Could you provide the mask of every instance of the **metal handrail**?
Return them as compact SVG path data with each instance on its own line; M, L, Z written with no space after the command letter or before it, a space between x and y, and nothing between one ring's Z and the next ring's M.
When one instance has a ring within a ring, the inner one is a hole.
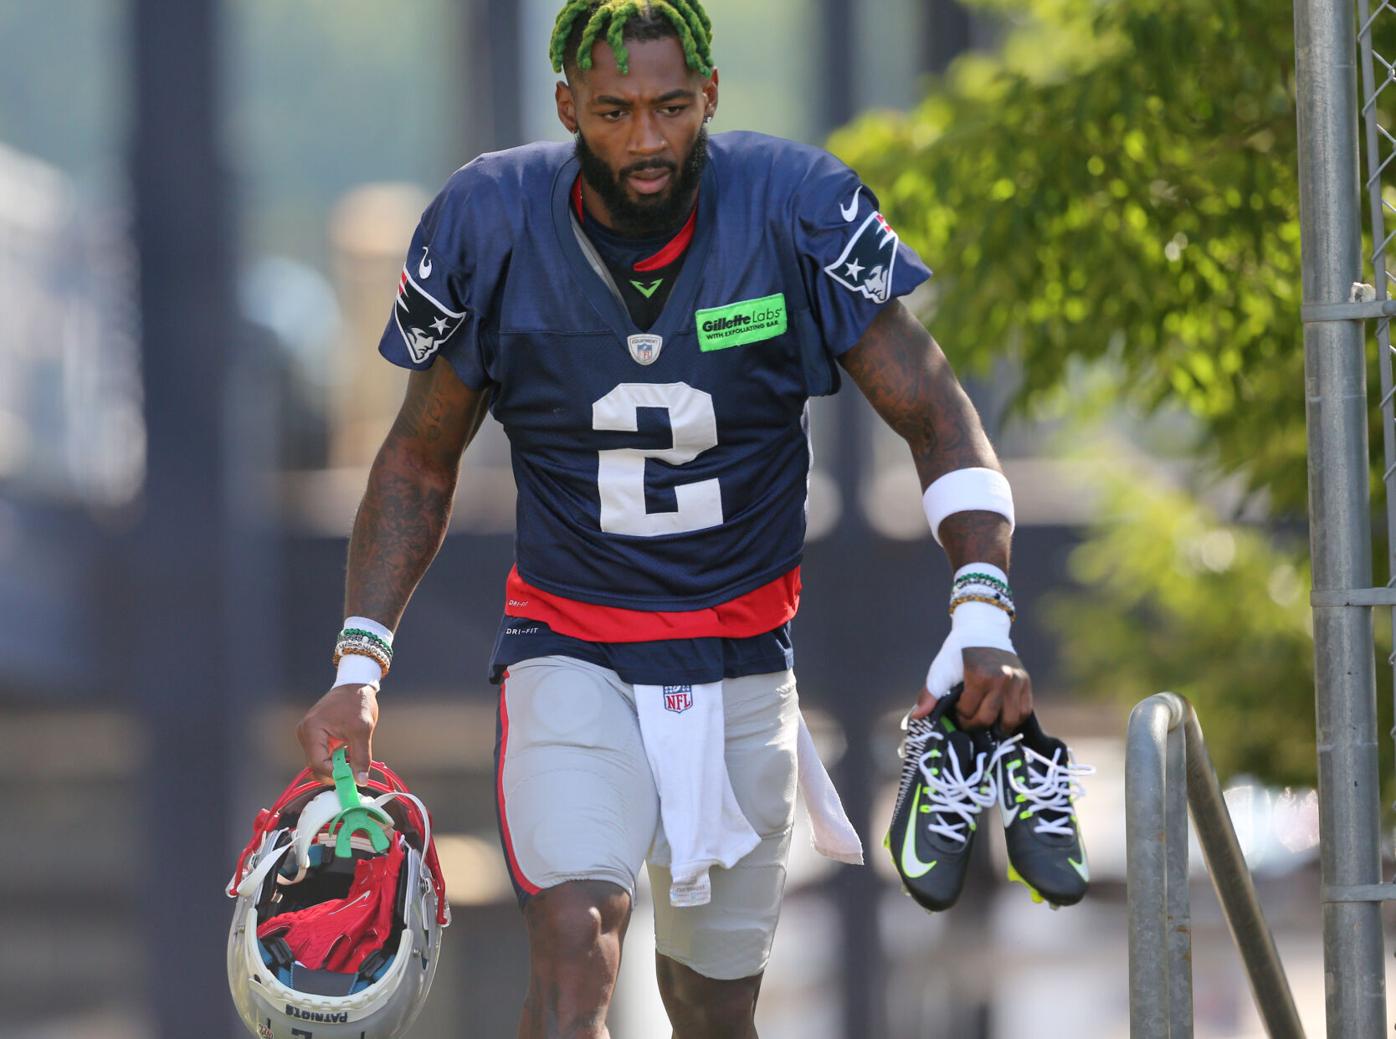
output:
M1258 1011L1271 1038L1304 1039L1303 1029L1272 935L1266 923L1195 714L1187 699L1172 693L1159 693L1137 704L1129 720L1126 753L1126 821L1129 922L1130 1023L1132 1039L1190 1039L1193 1033L1190 913L1188 891L1187 810L1189 806L1208 870L1236 945L1240 951Z

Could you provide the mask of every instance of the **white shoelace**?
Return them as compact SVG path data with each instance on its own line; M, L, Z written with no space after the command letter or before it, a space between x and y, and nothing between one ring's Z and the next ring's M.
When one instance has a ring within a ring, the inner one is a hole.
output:
M903 792L911 787L906 781L919 770L929 794L930 818L925 824L928 830L956 843L964 844L977 815L995 802L997 794L987 753L976 753L972 774L966 776L962 763L943 734L928 726L924 736L908 731L908 745L915 741L923 746L934 743L921 753L905 754L903 773Z
M1023 797L1024 801L1013 805L1016 812L1021 810L1020 804L1027 804L1030 815L1037 820L1033 826L1034 833L1072 836L1073 799L1084 797L1084 789L1078 780L1095 772L1094 766L1074 763L1068 755L1066 762L1061 761L1062 751L1058 750L1050 759L1023 745L1022 748L1026 780L1017 778L1016 770L1004 770L1011 791ZM1001 743L993 756L995 763L1023 738L1020 733Z

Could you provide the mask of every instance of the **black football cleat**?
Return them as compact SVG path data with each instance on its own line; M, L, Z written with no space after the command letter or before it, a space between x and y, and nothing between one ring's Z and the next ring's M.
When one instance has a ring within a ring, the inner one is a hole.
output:
M1065 743L1044 733L1034 714L1029 716L1019 733L1002 741L995 755L996 785L1009 862L1008 880L1024 884L1036 903L1048 902L1053 908L1077 904L1085 895L1089 885L1089 871L1073 801L1083 793L1078 779L1095 771L1091 766L1075 764Z
M952 907L962 891L980 813L995 802L991 755L950 719L948 708L956 696L952 690L929 717L908 721L902 750L903 766L897 801L885 842L907 893L927 910L941 911Z

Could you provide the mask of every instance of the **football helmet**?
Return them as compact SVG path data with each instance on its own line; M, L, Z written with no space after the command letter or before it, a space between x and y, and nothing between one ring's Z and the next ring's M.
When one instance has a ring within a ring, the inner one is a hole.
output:
M373 761L368 781L356 786L340 752L336 754L337 789L327 788L306 768L290 783L270 809L261 810L226 891L236 901L227 947L227 966L231 993L243 1022L260 1039L396 1039L404 1035L424 1003L438 964L443 929L451 920L427 808L384 763Z

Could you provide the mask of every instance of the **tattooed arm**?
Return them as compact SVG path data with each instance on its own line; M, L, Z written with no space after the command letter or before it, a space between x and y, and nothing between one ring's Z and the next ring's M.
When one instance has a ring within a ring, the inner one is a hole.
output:
M346 585L345 616L367 616L395 631L412 593L442 544L449 519L461 455L478 430L486 413L487 394L464 386L448 363L440 362L423 372L411 372L405 400L374 462L350 539Z
M974 408L937 343L900 301L893 301L878 315L858 343L842 357L840 362L884 421L908 443L923 491L949 471L968 467L1001 468ZM965 648L965 691L956 707L963 724L980 728L1000 722L1007 731L1015 731L1032 709L1031 682L1016 655L996 649ZM940 538L953 570L973 562L991 563L1008 572L1010 551L1010 527L1008 521L994 512L971 511L952 514L939 527ZM935 701L923 688L914 716L928 714Z
M477 432L486 414L487 393L465 387L447 362L411 374L404 402L371 468L366 492L355 520L349 548L345 616L363 616L395 630L415 588L441 546L447 528L461 454ZM362 774L372 760L372 735L378 719L377 686L350 684L333 688L305 714L296 731L310 769L325 782L331 782L330 743L343 740L356 771Z

